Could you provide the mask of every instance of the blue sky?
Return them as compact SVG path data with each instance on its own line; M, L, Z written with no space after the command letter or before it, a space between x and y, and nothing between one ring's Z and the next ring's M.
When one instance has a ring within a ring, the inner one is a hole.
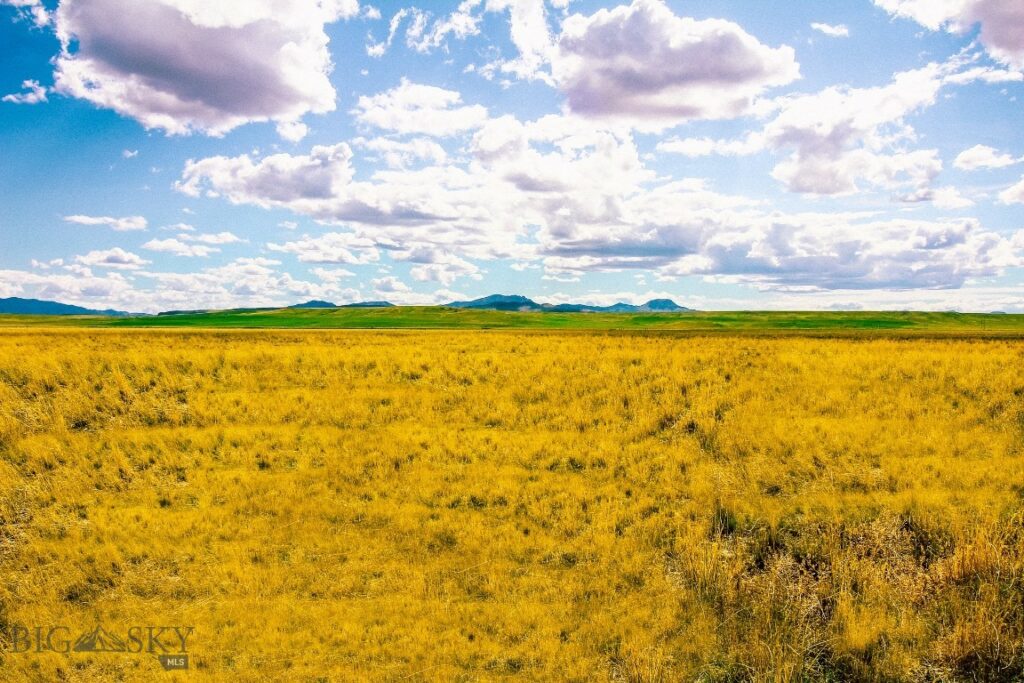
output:
M1024 7L1016 0L855 0L779 3L664 0L470 0L460 3L367 3L355 0L132 0L0 0L0 294L138 311L289 304L313 298L432 303L499 292L525 294L542 301L607 303L663 297L704 309L939 309L1024 311Z

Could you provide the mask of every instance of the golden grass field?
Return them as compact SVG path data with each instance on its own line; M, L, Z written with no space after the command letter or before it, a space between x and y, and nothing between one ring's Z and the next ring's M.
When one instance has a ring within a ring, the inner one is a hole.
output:
M6 329L0 335L0 673L3 681L883 681L1012 681L1024 678L1024 341L639 336L594 333L297 331L137 331ZM163 672L154 654L12 652L14 628L66 624L74 636L100 624L111 633L139 624L192 626L189 672Z

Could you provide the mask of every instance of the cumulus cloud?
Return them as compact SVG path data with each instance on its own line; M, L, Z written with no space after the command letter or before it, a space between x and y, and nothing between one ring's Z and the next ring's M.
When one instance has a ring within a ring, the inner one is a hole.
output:
M384 246L423 242L460 247L490 254L501 245L501 254L513 250L514 226L519 225L507 198L501 194L504 188L482 169L478 172L450 164L413 169L379 170L368 181L354 182L350 146L344 143L327 147L315 147L306 155L277 154L255 160L246 154L238 157L213 157L188 162L176 187L188 195L223 196L233 203L287 209L323 222L356 226Z
M437 87L413 83L404 78L399 85L381 94L360 97L352 114L362 124L401 134L423 134L441 137L446 137L477 128L488 118L487 109L480 105L461 105L462 99L458 92Z
M360 265L379 261L380 255L374 241L351 233L333 232L313 237L305 236L301 239L280 244L271 243L266 246L271 251L293 254L302 263Z
M151 271L141 267L110 267L104 262L118 260L118 256L107 257L100 255L79 257L102 264L99 273L81 262L67 263L59 259L43 264L48 268L38 271L0 270L0 296L20 296L60 301L95 308L112 308L131 311L154 312L178 309L220 309L247 306L283 306L311 298L326 299L341 303L359 301L367 298L358 288L341 286L342 272L332 273L325 270L312 281L297 278L281 270L279 261L265 258L239 258L224 264L184 273ZM412 296L417 297L433 296L440 300L447 297L448 293ZM119 259L131 263L132 258L123 256Z
M405 293L411 291L410 287L399 279L392 276L374 279L371 283L377 293L384 294Z
M559 234L571 230L573 225L609 221L621 208L621 197L656 176L643 168L635 145L629 135L596 128L584 120L551 116L525 124L510 116L489 121L473 137L468 149L469 158L425 167L378 170L366 181L353 181L350 149L344 143L328 148L314 147L308 155L273 155L260 159L215 157L189 162L177 187L185 193L221 196L234 203L286 209L325 223L351 226L355 232L308 238L269 247L296 254L304 261L350 263L364 260L352 251L352 235L368 241L357 244L387 251L399 261L431 253L430 262L417 263L414 277L448 283L456 277L474 277L479 271L469 260L516 257L534 249L524 242L529 233L540 228Z
M762 150L764 146L763 136L753 135L743 139L731 140L717 140L705 137L699 138L684 138L674 137L663 140L657 144L656 151L677 154L693 158L707 156L713 154L728 156L752 154Z
M391 255L395 259L416 264L411 268L410 273L414 280L422 282L434 281L439 282L445 286L449 286L462 277L468 276L474 279L481 279L480 269L474 264L448 251L428 245L418 245L413 247L394 251Z
M186 230L186 234L179 235L178 238L189 242L194 242L217 245L230 244L242 242L243 240L236 235L228 231L224 231L217 233L197 233L193 234Z
M159 306L164 309L172 307L195 308L199 307L224 308L242 305L261 306L276 306L292 304L297 299L329 299L342 302L358 300L361 296L358 290L341 289L336 282L311 282L295 278L291 274L277 270L281 262L257 256L256 258L239 258L226 264L191 273L143 272L139 274L155 281L155 291L159 293Z
M445 289L440 289L433 292L424 294L415 291L407 284L395 276L385 276L372 280L370 284L373 288L373 297L401 305L435 305L465 298L465 294Z
M933 64L924 68L898 73L889 85L871 88L830 87L815 94L783 98L779 101L780 111L765 127L763 132L765 145L777 149L793 149L792 155L775 168L772 174L792 191L815 194L847 194L858 191L858 181L886 187L904 183L917 187L927 186L942 168L935 150L906 151L897 146L902 140L913 139L912 130L905 125L904 118L934 103L943 83L944 66Z
M194 257L207 257L214 253L220 252L218 248L195 244L189 244L181 240L172 238L166 239L157 239L151 240L142 245L142 248L150 251L167 253L179 256Z
M726 227L707 237L696 258L684 258L661 269L664 274L679 275L702 273L721 281L751 284L766 289L794 290L952 288L961 286L970 278L996 275L1024 262L1020 247L1012 240L982 228L977 221L970 219L959 221L857 220L834 216L764 216L752 225Z
M134 253L116 247L108 250L95 250L76 257L75 261L84 266L132 270L140 268L150 263Z
M32 80L25 80L22 84L22 88L24 92L10 94L3 96L2 101L17 104L34 104L47 101L47 88L40 85L38 81Z
M790 191L814 195L847 195L873 188L892 190L902 201L935 201L944 208L963 208L968 200L953 196L949 187L934 191L931 184L943 168L937 149L911 149L918 137L907 119L935 104L943 87L987 80L993 75L989 68L964 68L978 56L964 54L943 63L897 73L887 85L865 88L832 85L816 93L783 96L761 103L759 114L767 120L762 128L737 139L669 138L657 144L657 151L696 157L711 155L748 155L763 151L790 152L790 156L777 164L771 174ZM954 163L960 168L987 163L1004 163L1009 157L995 155L995 150L979 146L961 154Z
M989 146L979 144L960 153L954 161L954 166L962 170L969 171L981 169L1003 168L1020 162L1024 159L1016 158L1008 154L1001 153Z
M353 144L377 155L377 159L390 168L399 169L409 167L419 162L442 164L447 161L447 154L444 148L435 141L425 138L415 138L404 141L381 137L369 139L361 138L353 139Z
M247 155L232 157L217 156L187 162L181 180L176 183L176 189L190 196L199 196L205 187L209 196L225 196L234 204L250 203L266 208L297 203L313 204L320 201L345 197L353 176L351 147L343 143L334 146L314 146L308 155L275 154L255 162Z
M366 264L386 253L394 260L409 262L411 279L449 286L458 279L480 277L479 260L512 259L521 264L540 263L549 279L574 280L589 272L648 270L660 279L691 275L720 278L778 291L958 287L973 278L997 275L1021 263L1024 235L1008 237L987 229L974 219L927 221L880 218L871 213L787 214L745 197L716 193L703 179L662 179L645 167L630 132L567 114L523 122L510 115L489 120L475 133L463 154L441 165L376 171L367 182L351 179L348 153L313 151L309 154L194 161L187 169L181 187L218 194L238 203L286 209L321 222L347 226L345 230L268 245L269 250L290 255L305 263ZM851 178L906 190L905 201L928 201L945 210L965 208L971 202L952 187L931 188L927 182L941 166L932 152L884 151L892 141L880 122L899 116L923 96L910 94L913 78L887 94L853 98L858 105L839 113L838 134L819 118L805 118L811 103L803 102L786 118L781 110L760 135L773 144L794 145L819 129L827 142L840 138L840 157L856 172ZM849 162L847 143L877 158ZM844 138L851 124L862 138ZM340 182L319 182L322 173Z
M87 267L77 264L63 265L58 271L41 273L16 270L0 270L0 296L19 296L58 301L90 307L101 308L131 299L133 295L133 284L118 270L108 270L101 274L95 274Z
M13 6L18 12L20 17L26 18L31 21L38 27L43 27L49 24L50 20L50 14L40 0L0 0L0 6Z
M292 142L299 142L308 134L309 130L308 126L298 121L282 121L277 124L276 129L277 133L285 140Z
M985 228L975 219L932 221L876 218L868 214L787 214L768 210L740 198L719 195L695 182L672 184L626 200L622 223L615 231L582 230L568 238L548 239L542 248L547 271L565 276L595 271L652 270L662 278L697 275L717 281L744 284L771 291L801 291L939 288L956 288L973 278L997 275L1024 262L1024 232L1010 238Z
M975 205L973 201L960 193L959 189L953 186L946 186L933 189L929 193L929 198L937 208L951 210L967 208Z
M909 18L932 30L944 29L956 33L964 33L976 24L980 24L980 40L994 59L1017 68L1024 68L1024 4L1017 0L873 0L876 4L895 16Z
M284 0L237 3L212 3L195 0L63 0L55 13L56 32L62 47L54 62L55 91L80 98L137 120L148 129L161 129L172 135L199 131L215 136L252 121L277 121L284 136L294 140L303 130L297 122L304 114L331 112L335 107L335 91L328 78L332 67L325 24L357 14L357 0Z
M149 224L143 216L131 216L118 218L106 216L71 215L63 217L65 221L76 224L90 226L105 226L117 231L134 231L145 230Z
M322 281L334 283L344 279L355 277L355 273L346 269L340 268L326 268L318 267L310 269L310 272L318 277Z
M816 195L847 195L873 187L903 192L902 197L929 198L931 183L943 168L937 150L914 150L907 147L916 140L916 134L906 119L934 104L941 90L957 72L958 62L947 64L932 64L918 69L897 73L888 85L866 88L831 86L816 93L783 96L762 105L763 127L735 140L718 140L707 138L671 138L658 143L658 151L697 157L711 154L746 155L766 150L791 153L774 167L771 175L792 192Z
M1022 176L1020 182L1002 191L999 195L1000 202L1004 204L1024 204L1024 176Z
M732 118L748 112L753 99L771 87L786 85L800 76L793 48L765 46L735 23L719 19L699 20L675 15L661 0L634 0L631 5L601 10L590 16L572 15L564 20L552 66L553 76L573 112L596 118L627 121L644 128L660 129L693 119Z
M848 27L844 25L832 25L825 23L814 22L810 24L812 29L830 37L849 37L850 33Z

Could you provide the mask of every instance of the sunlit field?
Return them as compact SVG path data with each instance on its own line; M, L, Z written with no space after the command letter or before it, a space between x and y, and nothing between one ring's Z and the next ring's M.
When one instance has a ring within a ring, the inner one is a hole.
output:
M1014 681L1024 672L1024 341L992 339L829 339L726 336L680 338L592 332L430 331L207 331L6 329L0 340L0 681L804 681ZM154 651L132 652L132 625L190 627L188 672L164 671ZM36 647L36 627L66 626L50 644L54 650L97 626L126 640L126 652L56 652ZM31 650L13 647L28 628Z

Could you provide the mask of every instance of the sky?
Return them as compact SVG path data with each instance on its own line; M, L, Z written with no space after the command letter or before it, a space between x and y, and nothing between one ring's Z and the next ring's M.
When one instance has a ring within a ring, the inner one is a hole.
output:
M306 0L0 0L0 294L132 311L287 305L311 299L431 304L498 293L523 294L542 302L635 303L666 297L696 309L905 309L1024 312L1024 4L1019 0L616 0L466 0L462 2Z

